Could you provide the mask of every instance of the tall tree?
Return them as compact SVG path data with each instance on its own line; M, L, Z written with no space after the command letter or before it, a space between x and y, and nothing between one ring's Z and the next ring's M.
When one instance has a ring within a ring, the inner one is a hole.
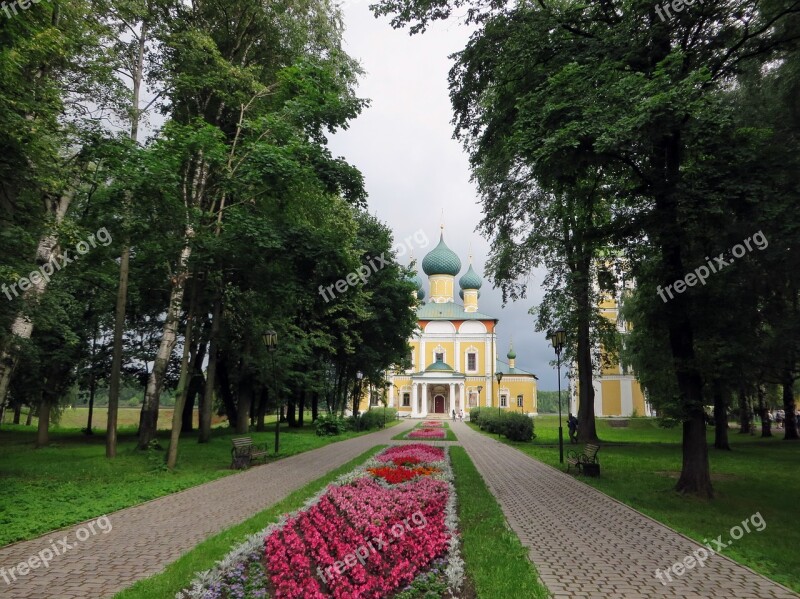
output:
M521 120L524 137L508 139L508 143L528 149L533 159L530 178L544 181L570 156L578 169L587 164L603 166L603 193L632 215L632 226L620 237L642 236L653 250L654 291L674 284L695 268L696 252L708 236L708 230L695 240L704 216L715 210L727 210L723 202L703 207L693 189L692 166L704 160L709 142L716 147L712 131L730 126L719 113L718 94L747 62L777 55L797 37L785 24L800 11L796 0L779 1L764 7L754 0L704 4L665 19L657 15L654 4L629 0L584 5L575 2L503 4L464 0L384 0L376 5L377 14L393 14L393 26L411 25L412 32L423 31L430 21L449 17L454 9L467 6L467 20L478 27L465 51L460 54L453 74L457 129L486 144L496 143L507 131L492 129L494 101L508 85L520 90L507 113ZM683 433L683 466L676 490L709 497L712 493L705 435L703 383L697 354L697 314L686 294L679 294L658 308L666 330L682 411ZM638 283L642 282L635 262L631 263Z

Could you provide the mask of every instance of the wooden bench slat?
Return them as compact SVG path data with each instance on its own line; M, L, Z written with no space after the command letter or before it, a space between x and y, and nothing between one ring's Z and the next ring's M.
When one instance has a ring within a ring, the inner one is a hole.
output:
M263 448L253 443L252 437L240 437L232 439L232 462L231 467L236 468L249 467L251 460L255 458L264 457L265 462L269 453L265 445Z

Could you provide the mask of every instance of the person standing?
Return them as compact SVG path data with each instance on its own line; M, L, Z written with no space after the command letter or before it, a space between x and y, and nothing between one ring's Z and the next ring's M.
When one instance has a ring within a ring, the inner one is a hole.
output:
M452 411L452 419L455 423L456 419L456 413L454 408Z
M576 417L571 413L569 413L568 420L568 425L570 442L577 445L577 433L578 421Z

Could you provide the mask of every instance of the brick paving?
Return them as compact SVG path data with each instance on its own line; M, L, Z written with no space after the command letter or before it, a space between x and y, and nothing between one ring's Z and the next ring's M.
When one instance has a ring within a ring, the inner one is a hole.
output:
M515 449L474 431L462 423L451 425L486 483L501 505L509 524L529 551L530 558L537 567L542 580L556 599L645 599L668 597L683 599L730 598L760 599L800 597L790 590L721 555L710 557L702 568L697 566L664 585L655 576L655 570L668 568L702 546L566 474L533 459ZM728 531L720 531L723 540L728 539ZM521 588L519 598L527 597Z
M239 523L285 498L289 494L347 462L376 445L388 443L392 436L411 428L413 422L403 422L398 426L333 444L248 470L108 515L112 529L107 535L100 532L82 542L75 541L80 524L30 540L0 548L0 568L9 569L46 549L63 538L74 547L53 559L48 568L40 567L21 577L6 584L0 569L0 596L4 599L97 599L108 597L142 579L157 573L208 537Z

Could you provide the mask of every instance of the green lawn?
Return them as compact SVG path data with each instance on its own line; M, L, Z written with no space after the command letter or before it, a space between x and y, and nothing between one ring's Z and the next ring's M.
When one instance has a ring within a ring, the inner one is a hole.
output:
M681 467L681 428L661 429L655 419L630 419L628 428L613 428L607 420L597 420L598 435L604 443L598 455L601 465L601 478L582 478L585 482L698 541L727 534L730 529L758 511L767 524L763 531L746 534L724 551L727 556L795 590L800 592L800 571L797 567L797 548L800 544L800 527L794 525L797 520L797 499L800 492L798 469L800 462L800 443L783 441L780 434L770 439L738 434L734 428L728 432L733 452L709 449L712 476L716 497L711 502L682 496L672 491ZM500 440L550 465L559 467L558 438L558 418L551 416L540 416L535 419L536 439L530 443L516 443ZM581 446L570 446L565 426L565 452ZM709 430L709 443L713 445L713 428Z
M163 462L164 451L139 451L135 450L136 437L132 429L121 429L117 459L106 460L103 436L86 437L78 431L54 430L49 448L33 449L35 429L31 427L5 425L0 431L0 476L3 480L0 496L0 546L16 541L33 538L46 532L83 521L231 474L230 465L231 437L238 436L226 427L213 429L212 442L199 445L196 433L185 435L180 444L178 466L174 472L164 471ZM281 457L285 457L364 434L350 432L334 437L318 437L312 426L308 425L301 429L291 429L283 425L281 429ZM274 432L250 433L256 443L266 443L273 448ZM161 431L158 438L165 449L168 444L168 432Z
M422 428L424 422L421 422L409 431L397 435L392 438L392 440L410 440L422 442L443 441L458 441L457 437L446 421L442 421L446 435L444 439L409 439L407 435L411 432L416 429Z
M88 407L73 407L64 409L59 418L58 426L53 430L80 430L86 427L88 418ZM118 411L118 428L137 427L142 407L120 407ZM96 407L93 411L93 417L92 428L95 433L104 434L107 422L107 407ZM159 422L161 426L170 426L173 414L173 408L160 408L159 413ZM227 417L214 414L212 420L212 426L227 425ZM13 411L6 410L3 420L4 424L11 424L13 417ZM265 422L274 423L275 415L266 415ZM21 423L25 422L27 415L27 406L22 411ZM198 423L198 410L194 409L194 423ZM39 418L33 417L32 424L36 426ZM310 421L311 413L307 411L305 417Z
M503 512L462 447L455 446L450 448L451 461L455 476L455 485L459 497L458 510L466 571L474 586L479 598L494 599L546 599L550 595L539 580L536 571L518 537L508 526Z

